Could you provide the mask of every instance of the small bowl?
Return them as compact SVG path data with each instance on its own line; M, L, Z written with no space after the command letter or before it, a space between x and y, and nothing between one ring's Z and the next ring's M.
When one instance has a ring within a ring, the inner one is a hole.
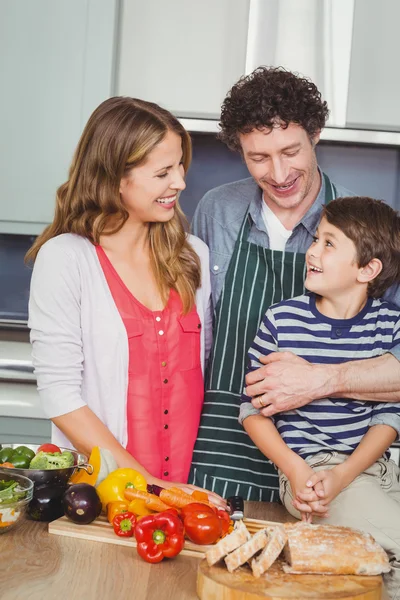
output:
M18 485L13 490L22 496L18 500L4 501L0 501L0 534L8 531L20 525L24 519L27 507L32 498L33 494L34 483L27 477L17 474L6 468L0 468L0 481L16 481Z

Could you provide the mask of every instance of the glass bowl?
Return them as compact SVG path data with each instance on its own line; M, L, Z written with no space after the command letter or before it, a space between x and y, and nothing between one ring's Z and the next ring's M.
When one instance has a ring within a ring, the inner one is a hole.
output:
M7 468L0 468L0 534L9 531L19 525L24 520L27 507L32 498L34 485L30 479L24 476L17 474L13 471ZM12 489L11 494L7 492L10 482L14 482L11 485Z

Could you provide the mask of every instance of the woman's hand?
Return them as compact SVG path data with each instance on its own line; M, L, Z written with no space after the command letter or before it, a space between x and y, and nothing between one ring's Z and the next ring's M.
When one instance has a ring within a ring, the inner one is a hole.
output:
M151 477L147 480L149 484L155 485L162 488L166 488L177 487L181 489L185 492L191 495L195 491L199 491L203 492L207 494L210 502L219 508L226 510L227 506L226 500L221 497L217 494L206 489L201 488L193 485L192 484L172 482ZM194 498L193 502L197 501Z

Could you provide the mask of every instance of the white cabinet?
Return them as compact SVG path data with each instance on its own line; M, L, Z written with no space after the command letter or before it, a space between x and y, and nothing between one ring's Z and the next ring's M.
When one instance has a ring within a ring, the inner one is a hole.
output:
M112 94L114 71L114 39L117 16L118 0L0 0L0 69L2 85L0 100L0 153L1 159L0 182L0 233L39 233L53 217L56 188L66 180L73 152L85 123L95 107Z
M122 4L117 85L117 93L156 102L175 113L178 117L219 118L220 106L229 88L245 71L249 7L249 0L203 0L199 1L181 0L123 0Z

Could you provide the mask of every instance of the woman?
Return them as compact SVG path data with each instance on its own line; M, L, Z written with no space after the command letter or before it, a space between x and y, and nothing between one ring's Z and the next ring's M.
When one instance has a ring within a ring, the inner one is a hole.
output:
M179 193L185 188L184 177L191 160L191 143L189 135L173 115L155 104L131 98L115 97L105 101L94 111L85 128L75 153L67 181L58 190L53 223L37 238L26 258L35 262L31 285L29 316L34 366L44 410L53 423L53 441L59 445L72 445L87 455L94 445L110 449L120 467L131 467L142 472L150 483L166 487L187 481L203 400L203 371L211 340L210 288L207 246L197 238L185 233L183 215L178 202Z

